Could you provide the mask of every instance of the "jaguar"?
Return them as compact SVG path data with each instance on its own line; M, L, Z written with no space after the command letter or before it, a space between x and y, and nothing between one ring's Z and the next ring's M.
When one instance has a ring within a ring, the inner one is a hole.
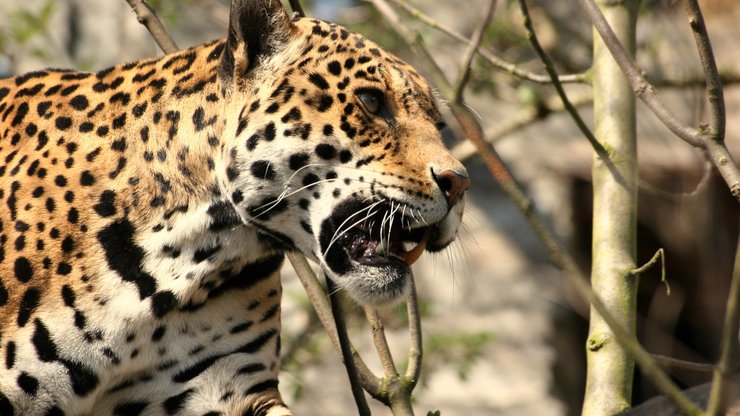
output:
M463 165L446 150L441 139L442 119L431 87L412 67L359 34L321 20L290 15L277 0L233 0L227 37L155 59L146 59L90 73L49 68L0 81L0 413L4 415L291 415L279 393L281 269L286 252L298 251L325 269L331 279L361 305L391 304L406 295L412 276L410 266L422 253L442 250L456 238L470 181Z

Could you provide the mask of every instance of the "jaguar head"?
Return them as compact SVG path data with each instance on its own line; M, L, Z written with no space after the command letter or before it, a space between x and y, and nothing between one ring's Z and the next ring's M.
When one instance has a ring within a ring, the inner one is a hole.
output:
M226 134L233 138L224 149L223 184L242 220L321 264L336 283L362 304L380 304L396 301L406 293L411 275L410 266L425 251L440 251L456 238L464 207L464 194L470 184L466 169L443 146L440 131L443 125L431 87L413 68L364 37L335 24L307 18L291 19L277 0L233 2L229 34L220 69L220 78L228 100Z

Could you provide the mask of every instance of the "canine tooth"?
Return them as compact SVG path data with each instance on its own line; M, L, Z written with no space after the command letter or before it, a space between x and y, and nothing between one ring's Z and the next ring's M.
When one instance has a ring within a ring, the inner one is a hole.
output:
M421 240L417 246L406 252L400 254L406 264L410 266L414 263L421 257L429 239L431 236L431 227L428 227L425 232Z

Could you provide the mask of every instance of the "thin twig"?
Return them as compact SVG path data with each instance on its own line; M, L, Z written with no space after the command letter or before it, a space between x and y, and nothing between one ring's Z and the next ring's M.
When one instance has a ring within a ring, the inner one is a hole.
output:
M486 166L508 196L522 213L547 250L551 258L578 292L593 306L614 332L616 341L632 355L640 366L645 376L650 378L661 391L672 399L687 415L701 415L701 410L686 397L657 364L650 355L612 315L601 300L591 289L572 257L563 249L536 212L533 203L514 180L509 170L495 150L483 137L482 129L476 118L467 107L451 102L451 110L469 140L475 144ZM370 0L398 33L420 57L426 65L427 72L434 81L437 87L449 97L452 91L452 87L447 80L424 46L420 37L405 26L393 9L389 7L385 0Z
M704 149L722 176L736 200L740 201L740 170L724 144L724 137L718 135L724 131L724 127L712 129L709 125L703 124L697 129L682 123L675 115L659 98L653 85L648 82L639 68L618 40L594 0L579 0L579 2L603 40L606 46L623 72L636 95L646 104L662 123L679 137L691 145ZM699 48L706 48L709 44L705 29L695 31L695 35L705 40L698 43ZM711 50L700 51L703 60L711 58ZM703 20L693 20L692 26L703 27ZM724 121L717 117L712 122ZM718 79L707 81L712 83L719 82ZM705 65L705 71L709 69Z
M308 297L315 309L321 323L338 352L343 353L332 316L331 308L325 291L304 256L296 252L287 252L286 255L294 268L298 277L305 289ZM351 355L363 386L373 397L380 395L381 388L381 384L379 379L373 375L357 352L352 350ZM342 353L342 360L347 359Z
M166 54L175 52L179 49L160 20L145 0L126 0L127 2L135 13L139 22L146 27L162 51Z
M408 354L408 366L405 373L406 382L409 384L409 390L413 390L419 379L423 352L422 343L421 318L419 311L418 299L414 280L410 278L410 289L407 301L407 307L409 323L409 332L410 344Z
M479 48L485 32L492 18L496 4L496 0L489 0L484 13L483 17L474 31L460 67L458 77L455 84L453 100L457 103L461 103L464 89L469 79L472 66L472 61L476 54L476 52Z
M516 65L505 61L484 49L479 47L477 50L478 54L496 68L504 72L522 79L541 84L546 84L552 82L547 75L535 74L522 69ZM407 13L421 22L447 35L454 39L466 44L470 44L470 39L425 14L419 9L411 5L406 0L389 0L405 10ZM559 79L561 83L585 83L587 77L585 73L576 74L560 75Z
M692 371L701 372L712 372L715 370L715 366L711 364L704 363L700 363L678 359L673 357L666 356L658 354L652 354L653 359L654 359L661 365L665 367L678 368Z
M331 309L336 328L341 351L343 357L348 357L352 356L352 346L349 339L343 313L340 302L340 293L334 282L322 271L320 273L324 275L331 304ZM368 416L371 414L365 397L354 360L350 359L343 359L350 382L351 390L358 409L358 413L362 416Z
M689 24L693 32L699 55L706 81L706 87L710 110L710 119L709 126L715 139L722 139L725 135L725 111L722 85L711 45L702 14L698 4L696 0L685 0L684 2L687 15L689 16Z
M579 129L589 142L597 154L609 167L611 172L618 178L622 176L614 166L607 151L594 135L580 116L576 108L570 101L560 81L551 59L541 46L536 35L525 0L518 0L523 17L523 21L526 31L528 39L543 63L552 83L558 94L566 110L571 116Z
M661 280L666 286L667 294L670 295L670 286L666 279L665 264L665 257L664 248L659 248L650 260L643 265L634 269L630 271L630 275L637 276L645 272L651 268L657 263L659 258L661 262Z
M707 413L707 416L724 415L728 405L730 379L735 372L738 364L738 332L740 320L740 234L737 243L733 275L727 302L722 334L720 358L714 370L712 386Z
M368 322L370 323L372 336L374 341L375 347L378 353L384 372L386 378L398 377L398 373L395 366L385 334L383 324L376 310L369 306L365 306L364 311Z

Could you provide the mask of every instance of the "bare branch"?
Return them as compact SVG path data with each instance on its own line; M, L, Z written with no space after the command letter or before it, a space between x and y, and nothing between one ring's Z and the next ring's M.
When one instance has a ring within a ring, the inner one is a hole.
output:
M730 379L735 372L738 364L738 332L740 320L740 236L738 236L734 268L727 304L722 334L720 358L714 370L712 386L707 413L708 416L724 415L728 405L728 390L730 386Z
M411 390L415 387L419 379L423 352L422 343L421 320L419 312L419 308L416 289L414 280L410 279L410 289L407 301L407 307L409 323L409 331L410 343L408 357L408 366L405 375L406 380Z
M145 0L126 0L127 2L135 13L139 22L146 27L162 51L166 54L172 53L179 50L175 43L160 20Z
M593 0L579 0L580 3L617 63L626 75L627 79L636 95L642 100L671 131L689 143L695 146L701 146L696 129L683 125L669 109L657 98L657 94L653 86L647 81L634 61L621 44L603 15Z
M476 52L494 67L504 72L522 79L541 84L546 84L552 82L548 75L535 74L522 69L516 65L505 61L482 48L478 47ZM463 43L470 44L471 40L427 15L404 0L389 0L402 8L413 17L425 24ZM559 79L561 83L586 83L586 74L578 74L560 75Z
M725 112L722 86L712 48L700 8L696 0L685 0L684 2L686 11L689 17L689 23L695 38L695 40L705 76L707 93L710 109L710 121L709 126L716 140L722 140L725 135Z
M559 79L551 59L541 46L534 30L527 6L525 0L519 0L520 7L524 20L524 24L529 41L542 61L553 85L562 101L564 107L572 117L578 127L587 139L597 154L609 167L611 172L624 183L622 176L611 161L608 153L601 143L599 142L580 116L577 110L569 100Z
M700 125L699 129L691 127L681 122L659 99L655 88L646 79L634 61L619 42L605 18L593 0L579 0L579 2L603 40L605 44L622 70L636 95L649 107L662 123L678 136L691 145L704 149L722 176L736 200L740 200L740 170L727 149L724 145L724 137L719 134L724 132L724 127L713 129L708 125ZM692 19L692 25L696 26L695 33L700 39L699 48L706 48L700 53L704 68L709 73L708 85L711 90L721 84L718 77L711 75L716 72L716 68L712 69L712 65L705 64L705 60L712 58L711 48L707 49L709 43L705 29L701 30L699 26L703 27L703 20ZM713 116L712 123L724 122L724 117L719 117L719 107L715 100L722 97L714 92ZM695 7L698 11L698 5L688 7Z
M331 309L336 327L341 353L343 357L348 357L352 356L352 346L349 339L342 309L340 304L339 291L334 282L322 270L321 273L325 278L331 304ZM360 416L368 416L371 414L363 391L358 372L353 359L343 359L350 382L351 390Z
M395 366L384 331L384 326L377 312L374 308L365 305L364 309L366 317L371 326L371 330L375 346L379 356L384 372L386 378L398 377L398 373Z
M342 350L332 316L331 308L326 293L317 278L304 256L295 252L287 252L286 255L290 261L306 291L309 299L314 307L321 323L335 347L341 354ZM380 380L372 374L356 351L352 350L351 355L363 386L374 398L377 393L379 396L381 389ZM348 359L342 354L342 360Z
M458 103L462 102L463 91L469 79L472 61L476 53L479 48L486 29L491 21L496 4L496 0L490 0L487 5L483 17L472 35L468 48L465 52L457 80L455 84L453 100Z
M664 250L661 248L656 251L656 252L650 260L643 265L630 271L630 274L634 275L638 275L648 270L652 267L657 263L658 259L661 259L663 272L662 273L664 277L665 273L665 269Z
M654 359L661 365L665 367L677 368L684 369L692 371L701 372L714 372L715 366L711 364L692 362L658 354L652 354L653 359Z

